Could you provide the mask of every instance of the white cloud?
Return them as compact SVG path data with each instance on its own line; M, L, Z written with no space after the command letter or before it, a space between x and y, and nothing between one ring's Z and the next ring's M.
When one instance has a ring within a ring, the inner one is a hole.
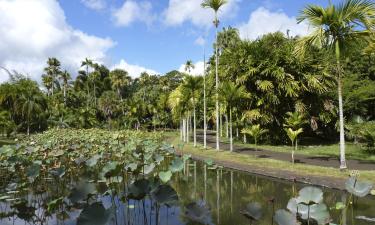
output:
M240 24L238 27L240 34L241 38L246 39L255 39L265 34L274 32L279 31L286 33L288 29L290 31L290 35L294 36L298 35L302 36L308 34L308 25L305 23L297 24L296 17L290 17L281 11L277 12L272 12L262 6L251 13L248 23Z
M152 13L152 6L151 2L147 1L140 1L126 0L122 6L122 7L114 11L113 10L112 16L116 25L119 26L127 26L136 21L138 21L146 23L147 25L151 25L152 22L156 19L156 15Z
M142 72L146 72L149 74L154 75L161 74L151 69L148 69L138 65L133 65L128 63L123 59L121 59L119 63L112 66L111 69L111 70L116 69L122 69L127 71L132 78L136 78L139 77Z
M194 70L193 68L190 72L191 75L196 76L202 76L204 71L204 63L203 61L199 61L195 63L194 64ZM180 72L182 72L186 73L185 68L185 64L182 64L179 69Z
M105 8L106 8L106 4L105 0L81 0L82 3L87 7L94 10L101 10Z
M202 0L169 0L168 8L164 12L164 23L169 26L173 26L180 25L187 21L190 22L196 26L201 27L208 27L213 26L212 22L214 17L214 13L212 9L205 9L201 7ZM228 3L221 8L219 12L219 19L224 19L233 16L237 12L238 7L237 3L241 0L228 0Z
M202 46L204 46L206 42L206 40L201 36L197 38L194 43L197 45Z
M61 62L63 67L71 71L76 71L80 66L80 62L87 57L99 62L106 61L106 51L116 44L109 38L102 38L87 34L79 30L72 28L67 22L63 11L59 4L56 0L1 0L0 5L0 65L10 70L15 70L22 73L27 74L32 78L39 81L48 57L57 57ZM5 72L0 72L0 82L7 80L8 76Z

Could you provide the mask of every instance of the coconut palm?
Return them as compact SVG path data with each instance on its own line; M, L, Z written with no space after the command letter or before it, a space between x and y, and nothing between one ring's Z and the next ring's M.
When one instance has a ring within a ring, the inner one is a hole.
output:
M185 64L185 71L189 73L190 74L192 69L196 68L195 67L194 62L193 64L192 60L187 60L187 62Z
M110 76L111 83L113 88L117 91L117 94L121 101L122 101L122 98L121 89L130 83L130 76L129 76L127 71L119 69L114 69L116 70L111 71L109 76Z
M345 0L344 2L337 5L330 4L325 8L315 5L309 5L303 10L298 18L298 22L306 21L309 23L310 27L314 29L311 34L301 39L296 50L298 54L303 55L307 48L311 46L316 46L325 48L331 51L332 55L335 55L336 65L335 72L337 76L338 97L339 105L340 140L340 168L343 169L347 168L345 157L345 141L343 108L342 91L342 81L343 69L341 65L342 56L346 54L348 49L354 46L358 41L363 40L365 41L374 31L375 27L375 3L370 0Z
M90 81L93 85L93 90L94 102L95 107L96 105L97 98L96 95L96 82L97 84L99 77L100 79L100 72L96 70L91 73L90 73L89 77L88 77Z
M102 112L105 117L106 117L107 121L109 123L109 127L111 130L111 119L117 108L116 95L116 93L112 91L105 91L99 99L99 108Z
M219 140L220 142L219 129L219 102L218 97L219 99L218 93L219 89L218 70L218 45L216 44L215 47L215 74L216 102L216 149L218 150L220 149ZM200 5L204 8L209 8L213 10L214 10L215 16L215 17L213 22L216 29L216 35L215 33L216 38L216 42L217 44L218 42L218 25L219 27L218 13L220 9L223 5L227 3L227 0L204 0Z
M254 138L254 143L256 147L258 142L258 141L260 137L268 131L267 129L262 129L259 124L255 124L257 125L253 125L249 128L244 128L242 131L243 134L247 134Z
M63 91L64 101L64 105L66 105L66 97L68 85L68 81L71 79L71 75L65 70L64 72L60 73L59 79L62 81L63 85Z
M22 93L19 98L16 104L19 111L26 120L27 126L27 135L30 135L30 130L31 116L33 115L37 115L42 112L42 108L43 108L42 104L43 100L43 96L37 93L33 93L32 91L27 91L27 93Z
M202 85L202 77L186 76L181 86L181 91L184 97L190 100L193 110L193 130L194 142L194 146L198 145L197 144L196 137L196 107L197 99L202 88L201 83Z
M229 124L230 144L230 151L233 151L233 138L232 117L232 113L233 109L237 103L241 100L246 99L250 97L250 94L245 90L247 89L243 86L238 86L233 82L229 81L227 82L223 82L219 90L219 92L221 99L225 104L227 107L228 112L229 110Z
M45 87L47 90L47 96L49 96L50 95L53 84L53 80L52 76L50 76L47 74L43 74L42 77L42 82Z

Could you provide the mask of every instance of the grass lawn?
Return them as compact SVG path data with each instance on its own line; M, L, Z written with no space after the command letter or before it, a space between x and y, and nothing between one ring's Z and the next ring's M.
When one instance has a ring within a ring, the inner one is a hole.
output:
M314 156L323 156L334 157L339 158L339 143L335 144L310 145L299 145L296 154L300 154ZM375 152L370 152L360 146L361 145L350 143L352 142L346 142L346 158L349 159L363 160L375 162ZM284 152L291 153L293 147L285 145L267 145L259 144L256 146L253 144L245 144L240 140L234 139L234 143L239 146L250 148L256 148L267 150L279 152ZM229 143L229 139L224 136L221 140L222 142Z
M235 164L244 166L249 165L257 167L266 171L271 170L280 172L281 171L289 172L297 174L301 176L310 176L323 177L327 178L332 177L342 179L347 179L351 171L340 171L339 169L309 165L297 164L291 164L290 162L286 162L278 160L263 158L259 158L249 155L238 153L232 153L228 151L218 151L214 149L210 148L204 150L202 145L199 144L195 149L191 143L189 144L185 144L183 149L184 153L192 154L197 157L210 158L214 160L219 160ZM360 171L360 175L361 179L368 180L375 183L375 171ZM179 134L175 133L166 133L165 135L169 142L175 146L181 143L179 139Z

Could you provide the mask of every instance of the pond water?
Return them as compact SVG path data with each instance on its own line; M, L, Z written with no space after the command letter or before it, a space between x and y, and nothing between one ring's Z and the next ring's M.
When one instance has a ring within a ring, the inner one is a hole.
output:
M72 185L65 181L56 182L52 179L45 179L44 188L38 187L38 183L29 188L24 198L35 203L33 205L13 206L10 201L0 201L0 225L49 224L64 224L69 225L77 224L77 219L83 208L94 201L101 202L106 209L112 209L114 215L109 224L123 225L154 224L166 225L201 224L196 222L192 222L185 214L187 210L186 206L194 202L201 205L205 203L206 213L202 213L207 224L226 225L247 225L252 223L240 213L248 203L257 202L261 205L263 213L262 219L252 224L272 225L274 211L286 208L289 199L297 195L299 190L306 185L258 176L244 172L223 168L210 168L203 163L190 160L183 172L174 175L170 183L177 193L179 200L177 204L170 207L163 205L156 205L154 201L147 197L142 200L125 200L122 196L122 190L127 186L126 182L120 182L116 184L117 192L101 190L101 185L96 183L97 198L71 207L61 207L58 213L46 214L47 203L52 199L47 197L53 195L57 192L62 193L68 192ZM358 225L375 224L370 221L355 219L359 216L370 218L375 218L375 198L371 196L355 199L354 207L342 210L334 210L336 202L345 202L350 196L345 192L329 189L322 189L324 193L324 202L329 208L329 212L333 222L339 224L341 220L346 225ZM72 183L82 180L83 174L78 174L74 177L70 177ZM83 224L100 224L100 218L107 215L93 215L99 218L95 223L80 223ZM18 213L9 213L16 208ZM102 213L98 210L98 214Z

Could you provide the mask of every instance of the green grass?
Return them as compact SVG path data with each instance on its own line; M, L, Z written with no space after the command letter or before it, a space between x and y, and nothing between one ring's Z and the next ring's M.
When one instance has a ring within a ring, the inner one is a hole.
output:
M8 139L0 138L0 146L6 145L10 145L15 144L15 141L13 140Z
M296 153L299 154L313 156L317 156L334 157L339 158L339 143L335 144L310 145L299 145ZM370 152L362 148L360 145L351 143L352 142L346 142L346 159L364 160L368 161L375 162L375 152ZM278 152L282 152L291 153L293 147L285 145L272 145L258 144L258 146L249 143L245 144L239 140L234 140L234 143L239 146L249 148L255 148L273 151ZM220 140L226 143L229 143L229 138L224 137Z
M210 148L205 150L202 145L198 145L195 149L192 144L185 144L183 149L184 153L191 154L198 157L206 158L210 158L214 160L218 160L239 165L256 167L258 169L264 170L270 172L274 171L276 175L282 171L289 172L303 176L310 176L330 178L347 179L351 171L340 171L339 169L309 165L297 164L292 164L288 162L278 160L263 158L258 158L251 155L247 155L239 153L232 153L228 151L218 151L214 149ZM165 133L166 137L169 142L175 146L181 143L179 139L179 135L176 133ZM368 180L375 183L375 171L360 171L361 179Z

